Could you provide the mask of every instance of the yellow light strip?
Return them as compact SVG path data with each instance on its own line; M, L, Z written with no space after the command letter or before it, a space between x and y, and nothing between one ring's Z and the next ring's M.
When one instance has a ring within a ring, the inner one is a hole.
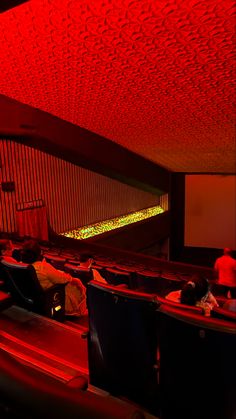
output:
M135 212L130 214L117 217L109 220L103 221L66 232L60 234L71 238L80 239L86 239L103 233L109 231L119 228L123 227L130 224L135 223L148 218L155 216L164 212L164 209L160 206L155 206Z

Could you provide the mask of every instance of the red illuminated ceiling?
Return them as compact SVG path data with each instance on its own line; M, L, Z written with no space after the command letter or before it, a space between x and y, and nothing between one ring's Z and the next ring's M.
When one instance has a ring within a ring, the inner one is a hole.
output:
M50 113L101 135L149 159L174 171L201 172L236 172L234 103L235 59L235 2L230 0L81 0L32 0L0 16L0 93Z

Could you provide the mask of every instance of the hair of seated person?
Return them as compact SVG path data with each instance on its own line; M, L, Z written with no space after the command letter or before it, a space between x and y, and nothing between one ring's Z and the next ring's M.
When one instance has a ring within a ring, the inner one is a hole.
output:
M182 304L191 305L193 306L205 296L206 296L209 291L209 285L208 281L204 276L196 274L191 279L191 280L186 283L182 288L180 300Z
M35 262L38 260L40 260L41 253L41 249L39 244L34 240L29 240L23 244L21 255L22 262L30 264Z

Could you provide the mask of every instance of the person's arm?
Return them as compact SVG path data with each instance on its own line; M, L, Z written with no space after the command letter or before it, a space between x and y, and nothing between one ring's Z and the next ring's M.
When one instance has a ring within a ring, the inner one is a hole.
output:
M102 283L107 284L107 282L100 274L96 269L92 269L93 273L93 279L97 281Z
M211 292L209 292L207 298L207 300L205 300L213 306L211 307L219 307L219 305L216 299Z
M60 271L56 269L50 264L45 261L42 262L44 271L47 277L53 284L62 283L66 283L71 282L72 278L70 275L62 271Z

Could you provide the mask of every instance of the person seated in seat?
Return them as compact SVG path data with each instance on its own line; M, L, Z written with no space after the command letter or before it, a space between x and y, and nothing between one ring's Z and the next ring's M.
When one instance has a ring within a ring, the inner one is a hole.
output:
M57 283L62 283L66 284L65 289L65 314L73 316L82 316L87 314L86 299L86 289L83 285L79 279L75 278L68 274L64 272L60 271L56 269L50 264L46 260L42 260L41 253L41 249L38 243L34 240L30 240L25 242L22 249L22 263L32 264L35 269L37 276L42 288L46 289Z
M182 290L171 292L164 298L171 301L193 306L199 307L203 309L206 316L210 316L210 313L213 307L217 307L219 306L215 298L210 291L209 284L208 280L204 276L196 274L183 286Z
M107 282L100 274L96 268L95 270L92 266L94 260L92 255L87 253L81 253L80 256L80 262L79 267L84 268L88 270L91 270L93 275L93 279L97 281L102 283L107 284Z

